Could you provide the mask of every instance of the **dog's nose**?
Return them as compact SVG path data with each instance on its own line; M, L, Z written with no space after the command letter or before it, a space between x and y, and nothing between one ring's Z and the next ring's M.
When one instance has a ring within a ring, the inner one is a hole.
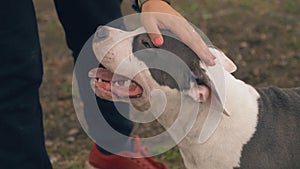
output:
M95 34L95 36L98 42L99 41L100 41L108 37L109 34L109 30L107 28L103 27L99 27Z

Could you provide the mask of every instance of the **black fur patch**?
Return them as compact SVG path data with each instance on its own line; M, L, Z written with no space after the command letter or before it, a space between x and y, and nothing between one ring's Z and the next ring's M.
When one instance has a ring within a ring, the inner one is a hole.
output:
M288 89L281 89L273 87L268 88L257 89L261 97L258 101L259 103L259 109L257 130L249 142L245 145L244 145L241 158L240 169L300 169L300 88Z
M205 75L205 70L200 67L199 63L200 59L192 50L183 43L176 39L174 35L167 31L163 31L164 44L158 48L154 46L147 34L142 34L135 37L133 41L133 52L136 57L140 60L144 62L150 69L150 73L153 78L158 84L167 86L181 90L190 88L190 83L193 79L199 84L208 86L209 88L210 81L206 74ZM171 53L180 58L180 59L188 66L184 67L174 60L170 59L165 56L166 52L162 52L158 49L162 49ZM159 66L163 66L165 71L152 68ZM171 72L172 76L168 73L166 72ZM140 53L138 52L144 50Z

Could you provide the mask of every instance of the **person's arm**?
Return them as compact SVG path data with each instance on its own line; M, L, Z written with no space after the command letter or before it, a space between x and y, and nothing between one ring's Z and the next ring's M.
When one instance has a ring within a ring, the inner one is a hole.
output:
M167 29L174 33L196 53L204 62L210 66L215 65L215 56L212 55L207 46L202 39L198 34L183 16L170 6L169 2L165 0L137 0L138 5L138 9L143 13L150 12L155 12L164 14L168 14L171 16L163 15L164 16L157 14L145 15L146 18L142 18L142 22L150 37L153 43L157 46L161 46L163 43L163 38L159 30L160 29Z

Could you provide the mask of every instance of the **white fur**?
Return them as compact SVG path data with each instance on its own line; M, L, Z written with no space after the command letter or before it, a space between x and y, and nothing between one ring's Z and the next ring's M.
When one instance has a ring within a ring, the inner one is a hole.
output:
M258 106L257 100L259 96L255 89L239 80L235 79L231 74L225 73L226 90L225 109L232 115L229 117L224 115L222 120L218 128L209 140L203 144L196 144L193 140L197 138L195 135L188 135L184 141L179 145L185 164L188 169L197 169L201 168L208 169L228 169L239 166L240 159L243 146L245 144L250 140L255 130L257 124ZM201 117L196 121L201 123ZM194 128L201 128L201 126L194 126ZM192 141L195 144L191 144Z
M186 166L189 169L230 169L239 165L243 145L249 141L253 135L257 124L258 106L257 100L259 96L255 89L241 81L236 79L228 72L224 72L225 86L225 94L224 107L230 116L223 115L223 118L215 132L208 141L203 144L198 143L199 135L210 108L210 101L199 103L195 101L187 94L182 97L180 92L170 88L160 86L153 80L149 79L151 76L149 71L146 70L141 72L135 77L135 81L142 85L144 92L143 96L138 99L132 99L131 103L140 110L148 110L151 105L149 99L152 90L157 89L163 91L168 102L164 113L158 117L158 121L166 128L170 127L174 121L178 118L176 113L181 108L180 103L184 105L195 105L192 103L196 103L199 109L199 113L195 118L189 115L196 108L186 106L182 107L186 110L187 114L178 120L186 121L190 120L196 120L191 127L189 123L185 123L170 132L170 133L176 141L178 135L191 129L185 138L178 145ZM107 51L103 53L103 44L95 44L93 45L96 56L109 70L116 70L118 66L126 58L131 56L132 44L132 37L133 33L121 31L114 29L110 29L111 33L116 37L127 37L115 45ZM229 72L235 71L235 66L232 62L228 62L228 58L224 55L226 63L224 67L228 67ZM97 56L106 54L105 59ZM193 91L189 94L193 95L198 92ZM109 43L109 38L105 41ZM194 96L197 100L198 96Z

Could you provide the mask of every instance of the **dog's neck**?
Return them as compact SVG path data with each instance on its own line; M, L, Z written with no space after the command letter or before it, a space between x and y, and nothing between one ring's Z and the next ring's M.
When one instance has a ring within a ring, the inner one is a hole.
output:
M247 84L235 78L230 73L225 73L225 100L224 107L227 112L228 116L224 114L222 119L217 129L208 141L202 144L198 143L197 142L198 137L201 130L204 119L207 115L207 112L201 112L198 117L194 126L190 132L179 145L180 150L186 165L188 169L209 168L209 169L232 168L235 166L239 166L239 162L243 145L247 143L255 131L258 111L258 105L257 100L259 96L255 89ZM206 104L202 109L202 111L204 107L204 111L208 111L210 105ZM234 152L232 150L241 150Z
M256 107L257 103L257 99L259 98L259 94L258 93L253 87L238 79L226 72L224 73L225 81L225 99L224 106L225 110L230 115L228 116L243 114L243 112L248 113L255 111L257 111Z

